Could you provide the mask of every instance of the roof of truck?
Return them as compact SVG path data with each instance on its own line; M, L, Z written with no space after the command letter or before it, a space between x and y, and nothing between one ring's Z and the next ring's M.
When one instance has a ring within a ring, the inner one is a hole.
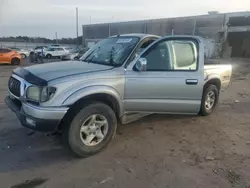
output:
M132 37L133 36L134 37L138 37L142 39L142 38L149 37L155 37L160 38L160 36L148 34L140 33L131 33L129 34L123 34L111 36L112 37L122 36L127 37L125 36Z

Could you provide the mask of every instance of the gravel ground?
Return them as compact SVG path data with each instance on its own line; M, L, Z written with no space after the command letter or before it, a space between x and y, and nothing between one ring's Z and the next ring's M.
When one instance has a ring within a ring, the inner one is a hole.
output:
M59 136L52 136L40 133L33 134L21 126L14 114L4 105L3 100L7 90L7 81L14 66L0 66L0 176L1 188L31 188L35 187L68 188L96 188L100 187L109 188L113 187L124 188L166 188L193 188L197 187L206 188L220 187L225 188L231 187L250 188L250 97L249 77L250 67L250 60L243 60L235 59L231 61L233 65L233 81L229 89L222 91L219 106L215 113L208 117L192 116L182 116L154 115L146 117L136 122L119 126L116 137L106 150L94 156L83 159L74 158L62 145Z

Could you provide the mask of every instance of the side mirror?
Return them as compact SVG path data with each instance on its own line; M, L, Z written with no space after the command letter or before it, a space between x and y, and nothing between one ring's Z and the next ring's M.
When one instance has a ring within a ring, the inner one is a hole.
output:
M136 63L136 69L139 71L146 71L147 69L147 59L145 58L139 58Z

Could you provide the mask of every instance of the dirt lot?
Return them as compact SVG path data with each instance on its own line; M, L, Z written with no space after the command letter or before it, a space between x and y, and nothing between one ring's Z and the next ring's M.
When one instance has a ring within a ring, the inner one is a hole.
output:
M0 66L0 178L1 188L30 188L34 187L87 188L107 187L134 188L161 188L165 187L174 188L193 188L197 187L206 188L220 187L224 188L231 187L250 188L250 85L250 60L231 60L233 65L233 82L229 89L221 93L220 105L215 113L208 117L188 116L153 115L133 123L119 127L116 137L107 149L101 153L85 159L76 159L66 150L62 147L59 136L51 136L39 133L29 134L28 130L22 127L13 113L4 105L3 101L7 88L7 81L13 66Z

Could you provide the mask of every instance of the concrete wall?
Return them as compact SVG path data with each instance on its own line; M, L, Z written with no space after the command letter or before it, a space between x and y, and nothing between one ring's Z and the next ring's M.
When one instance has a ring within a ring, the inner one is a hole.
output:
M239 12L233 13L217 14L197 16L174 18L168 18L148 20L135 21L114 23L109 23L89 25L83 25L83 40L86 46L86 42L90 39L102 39L112 35L128 33L146 33L158 35L162 36L165 35L169 35L173 34L178 35L193 35L200 36L207 39L207 50L208 56L215 57L222 56L225 51L230 51L227 49L231 49L227 42L228 38L228 32L232 32L233 26L237 31L240 29L246 30L247 25L250 28L248 25L250 22L250 18L246 18L246 16L250 16L250 11L246 12ZM243 23L244 29L237 24L235 28L235 23L239 23L238 17L242 26ZM243 45L248 47L246 44Z
M173 32L178 35L181 34L192 35L193 33L200 36L205 37L211 37L213 38L217 36L218 32L222 30L224 19L224 14L219 14L217 15L210 15L189 17L173 18L169 18L149 20L136 21L126 22L112 23L108 23L88 25L83 25L83 35L85 39L105 38L111 35L121 34L128 33L146 33L158 35L169 35Z

